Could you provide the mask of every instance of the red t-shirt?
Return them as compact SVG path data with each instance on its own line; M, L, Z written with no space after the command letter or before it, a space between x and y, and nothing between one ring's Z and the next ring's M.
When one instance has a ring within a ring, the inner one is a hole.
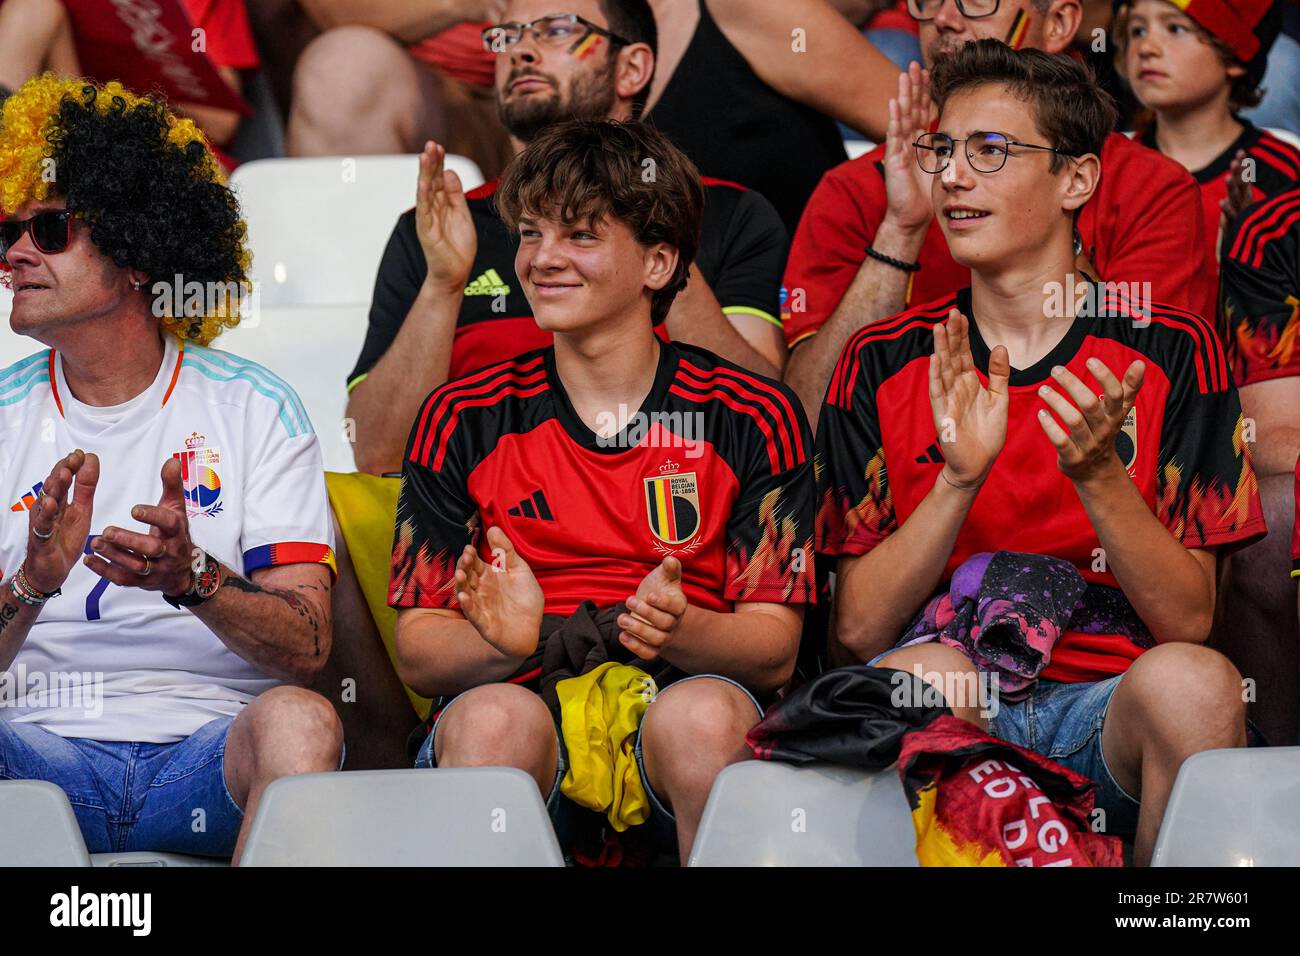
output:
M1151 282L1151 298L1202 315L1215 315L1216 293L1207 251L1199 196L1193 178L1175 162L1119 133L1108 136L1101 155L1102 175L1098 191L1081 212L1078 225L1087 252L1102 279L1116 283ZM884 145L867 154L837 166L824 176L809 201L795 235L785 274L782 315L787 342L792 347L817 331L832 314L852 282L885 215L887 202L882 168ZM932 220L919 256L921 267L908 286L907 306L947 296L970 284L970 270L952 260L937 218ZM803 304L803 311L792 311L791 305Z
M864 25L862 29L867 30L895 30L909 33L914 36L920 35L917 21L909 14L906 0L900 0L894 6L885 8L872 15Z
M553 348L527 353L439 387L425 401L409 439L397 512L388 603L394 607L457 608L453 569L466 544L475 543L485 561L491 561L482 531L500 527L531 570L544 594L545 614L569 615L586 599L602 607L618 604L669 554L680 556L684 591L692 604L715 611L732 611L735 602L813 603L815 590L812 557L814 495L809 428L795 396L785 385L754 375L700 348L664 343L652 389L628 428L613 439L599 440L575 412L555 369Z
M181 0L193 24L204 29L206 36L206 52L216 66L245 70L257 69L260 64L246 10L244 0Z
M482 40L482 30L493 25L489 22L463 22L422 40L408 48L412 56L437 68L454 78L473 85L488 87L493 86L495 75L495 55L485 49Z
M1035 418L1044 403L1037 393L1055 365L1063 365L1085 382L1094 382L1085 362L1095 356L1118 376L1137 358L1148 365L1131 421L1117 437L1117 451L1144 500L1173 536L1189 549L1209 549L1259 538L1265 531L1256 479L1241 435L1242 413L1219 338L1210 323L1193 314L1153 304L1149 323L1132 313L1120 298L1101 292L1106 310L1082 310L1061 342L1032 368L1012 371L1006 441L963 524L945 569L944 581L972 555L1000 550L1051 555L1071 562L1088 583L1118 589L1119 582L1100 558L1102 546L1071 481L1058 469L1056 452ZM864 555L901 527L934 485L944 461L928 398L928 361L933 350L932 329L956 306L971 319L971 349L980 378L986 385L989 350L973 317L969 289L859 330L847 343L831 380L816 436L819 506L816 547L823 555ZM1143 649L1121 633L1081 633L1066 629L1041 677L1064 681L1089 681L1124 672Z

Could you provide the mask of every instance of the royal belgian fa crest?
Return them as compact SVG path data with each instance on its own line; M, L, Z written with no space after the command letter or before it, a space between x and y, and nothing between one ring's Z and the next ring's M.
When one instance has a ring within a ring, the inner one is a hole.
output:
M206 447L206 437L193 431L185 442L187 450L172 455L181 462L183 491L188 517L213 516L223 511L223 504L221 500L222 484L214 466L221 464L221 453L216 448Z
M1120 431L1116 436L1115 441L1116 452L1125 469L1131 471L1136 463L1138 444L1137 415L1137 406L1135 405L1126 415Z
M680 473L678 463L669 461L662 465L657 476L645 478L644 483L648 524L655 537L670 548L677 548L689 542L700 531L701 519L697 473Z

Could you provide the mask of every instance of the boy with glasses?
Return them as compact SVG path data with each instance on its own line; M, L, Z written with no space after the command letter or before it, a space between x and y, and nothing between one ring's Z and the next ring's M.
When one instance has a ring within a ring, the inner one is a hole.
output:
M1246 743L1240 676L1224 657L1203 647L1215 609L1216 553L1264 534L1254 474L1240 439L1241 411L1213 325L1194 314L1152 303L1148 316L1114 291L1075 272L1074 221L1079 209L1095 198L1113 107L1082 66L1069 59L984 40L966 46L935 69L934 90L941 109L935 133L914 149L953 257L971 270L971 287L863 329L850 340L833 374L818 430L819 552L839 557L835 613L839 643L859 661L960 678L940 686L977 686L967 654L935 641L890 651L937 590L945 593L960 568L968 575L991 552L1015 552L1036 566L1048 560L1083 592L1025 700L1000 699L990 732L1050 757L1097 781L1106 832L1137 832L1135 860L1148 861L1170 789L1183 759L1201 750ZM951 700L957 714L983 724L978 702Z
M912 144L930 128L932 118L926 75L918 64L900 77L886 144L827 173L811 198L795 235L785 273L784 331L791 351L784 378L797 391L814 421L833 367L845 343L855 331L918 303L951 293L970 283L969 270L953 259L930 199L928 182L914 161ZM1175 163L1115 132L1105 138L1099 154L1104 172L1094 197L1078 212L1077 225L1081 248L1076 267L1101 279L1128 284L1150 283L1154 299L1206 315L1214 314L1214 290L1206 269L1199 201L1192 178ZM993 39L1015 48L1061 53L1075 41L1081 18L1080 0L909 0L930 69L974 39Z

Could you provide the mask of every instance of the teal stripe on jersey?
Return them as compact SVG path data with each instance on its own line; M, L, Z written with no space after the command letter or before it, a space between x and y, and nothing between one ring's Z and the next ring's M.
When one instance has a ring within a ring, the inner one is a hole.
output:
M305 410L293 389L281 379L255 363L239 359L187 342L183 362L214 381L230 381L238 379L249 382L258 393L276 402L279 408L279 417L290 437L314 432Z
M297 418L300 425L304 431L312 431L310 419L295 390L284 380L258 363L223 352L192 343L187 343L186 352L201 358L222 369L229 371L247 372L255 376L273 391L282 392Z
M0 395L14 388L21 387L29 381L34 367L36 372L48 371L49 349L34 354L18 361L0 372ZM26 371L27 375L22 375Z
M50 381L47 369L43 368L25 380L24 387L11 389L4 392L0 400L0 407L8 406L24 400L35 386L39 384L46 384Z

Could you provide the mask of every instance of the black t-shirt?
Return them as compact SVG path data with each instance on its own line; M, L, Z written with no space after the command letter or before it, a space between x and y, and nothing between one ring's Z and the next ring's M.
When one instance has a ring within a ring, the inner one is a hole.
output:
M773 206L758 193L735 184L706 177L701 242L694 265L711 288L724 313L756 314L779 327L779 293L789 238ZM538 329L513 267L519 240L497 215L494 199L497 184L494 180L466 194L478 237L478 247L455 330L448 379L452 379L532 349L550 345L551 333ZM347 383L349 391L368 373L393 343L427 275L427 266L418 240L413 208L400 216L383 254L374 288L367 335L360 355Z
M699 23L687 49L667 85L645 118L669 137L701 169L756 189L773 203L791 234L796 229L807 201L824 173L848 159L840 132L833 119L782 94L764 82L716 24L705 1L701 0Z

